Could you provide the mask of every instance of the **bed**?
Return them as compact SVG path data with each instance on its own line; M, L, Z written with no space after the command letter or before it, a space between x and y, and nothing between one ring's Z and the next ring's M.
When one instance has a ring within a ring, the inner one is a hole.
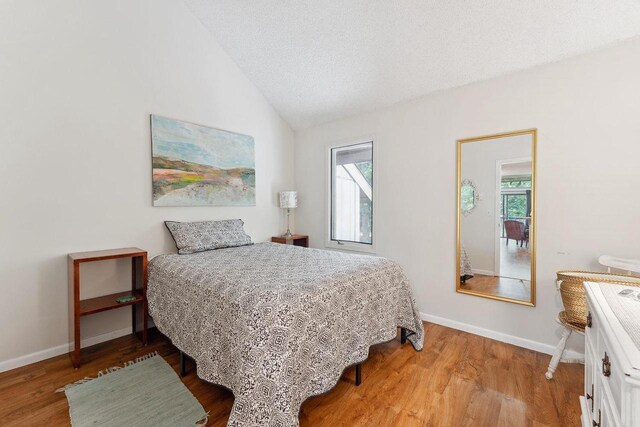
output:
M206 251L188 255L168 254L154 257L149 264L148 301L150 314L159 330L171 339L175 346L195 360L199 378L223 386L233 391L235 398L228 426L297 426L300 406L308 397L326 392L336 384L345 368L366 360L371 345L395 339L398 327L404 328L415 350L422 350L424 330L406 276L398 264L388 259L272 243L259 244Z

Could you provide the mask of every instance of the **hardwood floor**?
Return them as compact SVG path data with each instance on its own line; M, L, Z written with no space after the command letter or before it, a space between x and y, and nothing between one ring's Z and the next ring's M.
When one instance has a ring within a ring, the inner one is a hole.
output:
M486 294L526 301L531 300L530 262L531 264L530 255L528 248L517 245L515 241L510 241L508 246L506 243L506 239L502 238L500 242L500 269L499 276L477 274L460 285L464 289L479 292Z
M500 276L528 280L530 279L531 265L531 259L529 249L526 247L521 247L517 245L515 241L510 241L507 246L505 239L500 239Z
M410 344L400 345L399 339L372 347L369 358L363 365L363 384L359 387L353 386L354 368L347 369L334 389L323 395L310 398L304 403L300 415L301 426L525 426L535 427L552 426L579 426L579 396L582 390L583 365L561 363L551 382L544 377L550 356L437 325L425 323L425 349L416 353ZM155 333L150 335L150 343L146 348L132 335L82 350L82 368L74 370L68 355L61 356L0 374L0 426L50 426L69 425L68 407L65 395L54 391L62 386L152 351L157 351L178 371L178 352L165 337ZM233 403L233 393L197 378L193 364L189 363L189 374L182 380L209 413L209 426L225 426Z
M499 296L526 301L530 301L531 291L531 282L517 279L476 274L473 278L467 279L465 283L461 284L462 289L477 291L486 294Z

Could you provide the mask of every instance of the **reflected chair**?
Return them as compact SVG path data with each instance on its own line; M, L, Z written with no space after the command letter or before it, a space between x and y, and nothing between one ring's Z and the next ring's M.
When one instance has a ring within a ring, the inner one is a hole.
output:
M506 244L508 247L509 240L515 240L516 244L520 244L522 247L522 243L526 241L528 244L528 238L525 232L525 223L515 220L505 220L504 224L506 235Z

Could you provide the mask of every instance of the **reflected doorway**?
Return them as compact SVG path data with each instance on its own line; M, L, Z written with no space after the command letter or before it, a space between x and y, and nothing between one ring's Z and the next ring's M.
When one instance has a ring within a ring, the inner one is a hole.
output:
M512 279L513 292L518 292L518 288L524 296L530 292L531 262L529 247L529 239L532 199L532 166L531 157L518 159L498 160L496 167L496 190L499 218L497 219L498 229L496 244L495 269L498 277Z

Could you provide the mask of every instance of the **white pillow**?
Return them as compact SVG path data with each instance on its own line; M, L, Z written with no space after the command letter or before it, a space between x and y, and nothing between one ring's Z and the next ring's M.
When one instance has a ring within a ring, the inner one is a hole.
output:
M253 244L250 237L245 232L243 228L243 221L239 219L231 220L188 222L165 221L165 224L169 230L176 244L179 254L188 254L215 249L248 245Z

